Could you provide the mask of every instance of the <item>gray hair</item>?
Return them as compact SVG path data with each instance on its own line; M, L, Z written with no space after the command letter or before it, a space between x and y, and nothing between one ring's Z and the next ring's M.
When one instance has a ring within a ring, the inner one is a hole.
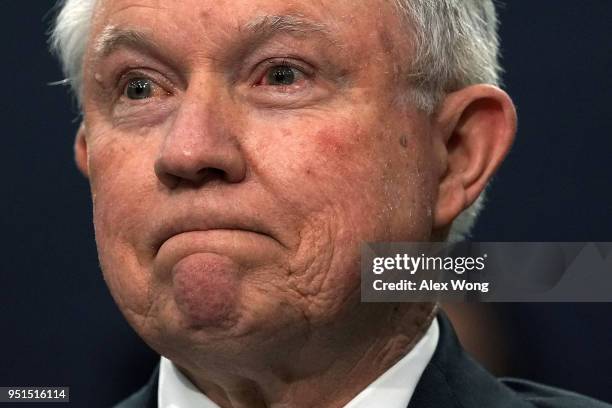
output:
M409 68L412 86L411 96L416 105L427 112L433 112L446 94L471 85L480 84L499 85L502 69L499 62L499 44L498 29L499 25L494 0L393 0L408 22L407 26L411 31L414 43L414 56ZM474 225L486 199L486 188L474 203L460 214L453 222L447 238L448 242L458 242L467 238Z
M499 45L497 33L498 21L493 0L393 0L395 5L409 23L415 54L408 68L411 85L411 97L418 107L431 114L447 93L475 84L485 83L498 86L501 69L498 61ZM51 32L50 41L51 49L60 59L64 73L78 100L80 100L82 89L82 65L91 24L97 0L60 0L59 12ZM454 242L464 239L470 232L483 205L485 193L483 192L473 205L461 213L453 223L447 240Z

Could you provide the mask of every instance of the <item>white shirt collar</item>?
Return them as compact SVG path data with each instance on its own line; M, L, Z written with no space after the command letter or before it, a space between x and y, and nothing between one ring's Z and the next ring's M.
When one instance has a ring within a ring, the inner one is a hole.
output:
M439 325L435 318L427 332L410 352L354 398L343 408L406 408L423 373L430 361L438 344L439 336ZM170 360L162 357L160 365L158 395L158 408L219 408L219 406L204 395L184 376Z
M169 360L162 356L160 364L158 394L158 408L220 408L217 404L212 401L196 388L190 380L182 374L176 366Z

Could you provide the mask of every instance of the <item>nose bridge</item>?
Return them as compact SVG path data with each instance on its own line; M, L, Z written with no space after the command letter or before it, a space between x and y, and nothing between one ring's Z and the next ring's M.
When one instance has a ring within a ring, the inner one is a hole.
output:
M184 94L179 108L173 121L164 138L155 167L156 174L163 183L169 186L175 186L181 179L198 182L212 174L231 182L238 182L244 177L245 165L237 136L236 126L238 122L233 120L232 101L228 96L224 96L222 90L216 88L202 78L194 79Z
M178 149L188 156L195 156L199 151L206 152L231 142L230 132L223 120L221 112L223 103L218 91L205 85L201 80L198 86L191 85L185 94L183 100L171 127L166 135L164 142L164 150L172 152Z

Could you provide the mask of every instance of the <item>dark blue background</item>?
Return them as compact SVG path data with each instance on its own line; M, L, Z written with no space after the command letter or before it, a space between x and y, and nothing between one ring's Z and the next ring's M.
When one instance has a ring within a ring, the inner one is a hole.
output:
M2 2L5 17L2 26L2 63L0 67L1 156L2 198L0 205L1 247L0 300L0 385L64 385L71 386L73 406L106 407L129 393L145 381L157 360L125 323L109 295L99 272L93 235L88 185L73 166L72 142L77 125L66 89L45 84L62 78L56 62L47 54L46 35L52 1ZM474 235L474 240L541 241L612 241L612 196L610 178L612 174L611 94L612 86L612 2L606 0L514 2L501 8L506 87L518 106L520 121L518 141L496 180L487 206ZM514 338L515 365L509 374L520 375L594 395L612 402L612 304L560 304L552 305L505 305L499 311Z

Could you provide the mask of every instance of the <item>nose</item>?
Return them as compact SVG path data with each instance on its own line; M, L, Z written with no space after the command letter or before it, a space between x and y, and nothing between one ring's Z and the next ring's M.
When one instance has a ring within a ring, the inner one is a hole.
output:
M229 183L237 183L245 179L246 169L245 159L236 135L238 122L232 109L212 95L186 95L168 132L163 141L154 167L157 178L168 188L173 189L181 185L199 186L212 180L221 181Z

